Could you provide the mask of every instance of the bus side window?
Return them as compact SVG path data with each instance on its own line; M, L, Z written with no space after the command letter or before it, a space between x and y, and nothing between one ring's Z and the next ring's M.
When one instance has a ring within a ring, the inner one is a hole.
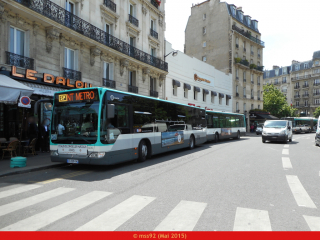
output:
M207 114L209 115L206 116L207 122L207 128L213 128L213 120L212 115Z
M212 116L213 120L213 128L219 128L219 121L218 114L217 116L216 114Z

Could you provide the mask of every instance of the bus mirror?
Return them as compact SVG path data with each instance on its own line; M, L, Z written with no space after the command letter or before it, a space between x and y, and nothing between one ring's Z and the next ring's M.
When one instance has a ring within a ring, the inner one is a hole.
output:
M108 110L107 115L108 115L108 119L113 118L114 118L115 114L115 105L113 104L108 104L108 107L107 112Z

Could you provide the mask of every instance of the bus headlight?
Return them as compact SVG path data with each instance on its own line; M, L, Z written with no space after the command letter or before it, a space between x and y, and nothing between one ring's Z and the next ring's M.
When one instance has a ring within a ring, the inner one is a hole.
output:
M102 153L95 152L97 153L91 153L89 157L92 158L103 158L105 156L105 152L100 152Z
M58 156L59 155L57 150L51 150L50 152L51 156Z

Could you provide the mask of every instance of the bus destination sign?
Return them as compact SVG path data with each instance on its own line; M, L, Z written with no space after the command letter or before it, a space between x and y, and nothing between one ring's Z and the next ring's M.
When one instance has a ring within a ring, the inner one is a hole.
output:
M78 91L74 92L57 94L56 97L56 101L58 101L60 103L80 102L94 101L98 101L99 100L99 96L97 90L88 90L84 91Z

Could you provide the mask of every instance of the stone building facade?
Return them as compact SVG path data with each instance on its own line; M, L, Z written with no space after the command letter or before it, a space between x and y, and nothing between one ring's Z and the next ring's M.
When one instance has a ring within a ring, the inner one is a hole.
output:
M273 66L272 70L265 71L264 76L264 84L272 84L276 87L283 92L287 99L288 104L298 109L298 113L302 116L308 116L312 117L314 112L316 108L320 106L320 50L313 53L312 60L301 62L293 60L290 66L283 67Z
M164 98L163 83L167 73L168 65L164 62L165 0L160 5L154 0L36 0L0 0L0 68L9 70L14 64L17 68L17 73L25 73L26 69L36 70L35 77L43 77L44 73L65 78L54 87L66 88L70 86L78 87L75 81L88 83L94 86L105 86L124 91L128 91L148 96ZM45 88L45 83L40 87Z
M245 15L241 7L237 7L232 4L228 4L219 0L209 0L202 3L192 6L190 15L185 32L185 53L208 63L216 67L217 69L233 75L233 112L244 113L249 121L249 115L248 113L250 109L263 109L262 83L263 77L263 50L265 46L258 28L258 20L251 20L250 15Z

